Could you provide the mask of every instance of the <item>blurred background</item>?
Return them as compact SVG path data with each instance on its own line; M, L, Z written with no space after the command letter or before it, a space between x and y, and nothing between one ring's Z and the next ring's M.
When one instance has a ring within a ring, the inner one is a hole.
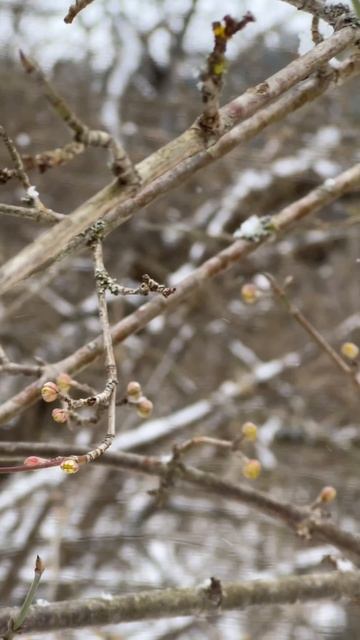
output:
M165 317L159 317L116 349L121 395L130 379L139 380L155 406L153 417L142 423L127 406L118 408L116 448L157 455L169 453L173 445L197 434L234 439L247 419L259 425L259 442L246 452L260 459L264 471L254 486L298 505L311 503L324 485L334 485L338 492L333 520L356 532L359 513L359 402L352 387L272 297L262 271L269 271L280 281L292 275L291 298L337 350L344 340L360 343L359 282L359 195L350 194L298 225L292 232L264 246ZM250 2L199 0L96 0L69 25L63 23L69 2L2 0L0 8L0 121L23 154L39 153L71 141L68 131L49 108L38 85L21 70L18 47L35 58L82 119L92 128L106 128L121 139L135 163L183 132L201 112L198 74L212 45L211 22L229 13L238 18L250 8L257 19L231 41L223 104L289 63L310 46L310 18L280 0ZM157 508L147 491L157 487L156 479L90 465L72 478L57 469L1 477L0 506L0 599L2 607L21 603L31 579L35 554L40 553L47 566L38 594L43 601L125 593L139 589L197 585L211 575L227 581L321 571L323 556L336 553L332 547L296 539L291 531L241 505L201 493L173 491L163 508ZM136 286L144 273L173 286L211 255L228 245L234 232L249 215L272 215L322 182L359 162L359 82L355 79L271 128L136 215L105 240L105 266L123 285ZM34 363L35 356L54 363L100 333L90 253L83 251L16 288L0 302L0 342L13 362ZM360 621L358 607L350 603L324 601L313 604L256 608L208 619L200 615L190 619L126 624L119 627L42 634L40 638L162 640L168 639L251 640L357 640ZM46 206L67 214L111 180L105 151L91 148L68 165L31 176ZM69 428L52 422L48 405L41 403L1 428L1 440L89 444L101 440L105 424ZM5 216L1 217L0 262L5 262L38 235L42 227ZM233 481L244 482L238 458L203 447L189 456L192 463ZM113 324L143 303L142 297L108 299ZM29 382L28 378L1 374L0 401L4 401ZM105 379L101 361L79 375L79 379L101 389ZM18 183L1 184L1 201L19 205L23 192ZM241 297L242 285L253 281L262 292L256 305L246 305ZM0 167L11 165L4 149L0 148ZM322 34L329 35L328 26L320 24Z

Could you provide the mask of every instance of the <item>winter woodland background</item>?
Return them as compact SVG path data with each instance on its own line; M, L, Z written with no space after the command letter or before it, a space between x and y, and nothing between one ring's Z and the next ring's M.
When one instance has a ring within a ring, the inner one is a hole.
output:
M353 192L300 223L292 232L270 241L223 276L214 279L174 311L158 317L115 349L121 389L131 379L139 380L154 404L154 416L143 422L127 407L118 407L115 448L156 455L170 453L173 444L199 434L232 440L247 419L259 425L259 440L247 450L262 463L262 474L252 486L299 505L311 503L324 485L335 485L338 496L332 516L343 528L356 532L359 513L359 401L354 389L271 294L264 270L280 280L293 275L290 297L337 350L344 341L360 342L359 287L359 197ZM2 0L0 8L0 120L24 154L61 146L68 134L46 103L37 84L20 69L17 48L33 54L74 109L94 128L106 128L121 138L135 163L185 130L202 111L196 76L212 46L211 22L228 13L239 16L250 8L257 21L235 37L229 47L230 65L222 98L223 104L280 69L309 47L311 17L278 0L235 1L187 1L96 0L70 25L63 24L68 2ZM36 552L47 562L38 597L50 601L171 586L193 586L212 575L227 581L321 571L321 559L335 550L329 545L299 539L289 530L247 507L198 490L172 491L161 509L147 492L157 487L157 479L90 464L75 476L66 477L58 468L1 477L0 508L0 598L2 607L21 603L31 578ZM172 286L224 246L249 215L272 215L326 179L331 178L359 161L359 85L356 79L328 93L201 172L135 216L108 237L104 245L106 267L123 285L136 286L144 272ZM34 363L34 355L50 362L62 359L100 332L90 253L85 250L53 267L50 278L31 294L39 275L9 293L0 303L0 341L13 361ZM41 635L41 638L159 640L164 638L294 640L356 640L360 623L358 604L326 600L314 603L254 608L210 618L201 616ZM105 150L91 148L72 162L32 178L45 204L56 211L67 213L110 181ZM2 427L2 440L88 444L102 439L104 424L68 428L51 421L49 405L39 403ZM0 261L5 262L40 233L32 222L1 216ZM203 447L188 456L193 465L244 484L237 456ZM109 297L110 320L114 323L143 303L142 297ZM0 398L3 402L29 381L2 373ZM100 389L104 381L101 362L81 373L78 378ZM246 305L240 294L245 282L254 282L263 292L256 305ZM18 204L23 190L11 181L1 187L1 201ZM5 149L0 147L1 167L9 164ZM325 36L332 30L321 24Z

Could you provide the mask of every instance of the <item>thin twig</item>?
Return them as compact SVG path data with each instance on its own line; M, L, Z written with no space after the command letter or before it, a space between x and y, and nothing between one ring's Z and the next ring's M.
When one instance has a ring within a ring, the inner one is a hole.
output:
M21 632L21 628L29 612L29 609L35 597L45 566L39 555L36 559L34 571L34 578L24 601L20 609L15 616L11 615L8 622L8 628L3 636L3 640L12 640L16 634Z
M355 386L360 390L360 378L355 370L349 366L315 327L311 323L298 308L289 299L284 288L279 285L274 277L268 273L264 274L269 281L273 292L284 305L290 314L303 328L311 338L331 359L336 365L338 369L347 375Z
M178 491L183 483L200 488L209 495L220 496L225 499L237 501L280 521L284 524L297 532L304 533L304 527L307 527L307 535L311 535L316 539L325 540L353 558L356 563L360 566L360 536L354 534L338 527L327 520L312 517L312 513L310 507L299 507L291 503L278 500L273 495L267 494L240 483L234 483L223 479L212 473L205 472L189 465L179 464L173 466L172 475ZM34 465L34 469L58 466L66 458L80 458L84 455L82 447L77 445L70 446L59 444L15 442L0 442L0 454L11 456L15 453L26 455L33 454L49 456L53 455L58 456L49 461ZM168 462L158 457L124 452L114 453L110 453L98 460L100 464L166 479L169 474ZM22 468L10 467L10 469L31 471L32 467ZM8 468L1 467L0 472Z
M245 28L249 22L254 22L255 18L251 12L247 12L239 22L228 15L223 18L223 22L213 22L212 27L214 38L214 47L207 59L207 66L200 76L201 80L201 90L203 106L203 112L198 121L206 136L210 134L219 134L221 126L219 108L219 101L223 83L223 78L226 71L226 60L225 55L228 41L239 31Z
M52 85L36 62L25 55L24 52L20 51L20 58L26 72L30 74L34 74L35 80L39 83L46 98L57 114L74 133L74 142L81 143L86 146L104 147L108 149L112 157L111 169L120 184L123 185L139 186L139 176L123 147L108 132L99 130L93 130L86 126ZM69 149L68 144L67 146L47 153L46 165L49 166L49 163L62 164L71 159L75 153L82 150L73 146Z
M40 209L33 207L23 207L11 205L0 203L0 215L6 215L18 217L31 220L36 222L48 224L53 224L61 220L67 216L53 211L49 209Z
M70 6L64 20L65 23L72 23L72 22L77 15L85 8L94 1L92 0L75 0L75 3L71 5Z

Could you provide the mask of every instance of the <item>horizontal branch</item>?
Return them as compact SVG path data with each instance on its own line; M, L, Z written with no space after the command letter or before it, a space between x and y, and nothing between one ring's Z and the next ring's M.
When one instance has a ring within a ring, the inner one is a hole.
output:
M36 222L48 224L53 224L61 220L65 217L64 215L47 209L40 209L33 207L24 207L0 203L0 215L7 215L31 220Z
M209 579L201 586L190 588L172 588L161 590L152 590L119 596L66 601L30 607L22 629L24 633L37 632L46 632L70 628L78 628L184 616L213 614L231 610L241 610L255 605L293 604L299 601L303 602L328 598L336 599L341 597L358 598L360 594L360 571L311 574L303 576L294 576L272 580L257 580L228 583L223 584L216 578ZM18 610L13 608L7 608L0 611L0 634L5 633L8 619L15 616Z
M321 0L282 0L297 8L299 10L307 12L327 22L336 29L344 27L347 24L359 24L354 13L347 4L339 3L328 4Z
M360 565L360 537L341 529L325 519L312 517L312 512L306 507L298 507L290 503L278 500L269 495L244 484L236 484L220 478L215 474L201 471L191 466L183 465L172 468L172 477L178 489L183 483L200 488L205 491L208 496L216 495L228 500L237 501L273 518L279 520L297 532L301 526L307 526L309 535L316 539L325 540L352 558L356 564ZM153 456L146 456L125 452L109 453L99 459L98 463L121 469L163 478L167 478L169 474L169 466L163 459ZM30 443L2 442L0 446L1 455L25 455L34 454L48 456L81 456L84 452L84 447L44 443Z
M224 107L221 111L222 129L226 132L215 145L207 147L197 123L179 137L140 163L136 168L144 185L134 197L132 188L122 187L115 181L79 207L51 230L42 234L31 244L20 252L0 269L0 294L10 289L23 279L70 253L85 243L84 231L97 220L113 212L107 232L120 225L136 211L152 202L160 195L177 186L196 171L213 162L242 142L251 138L265 127L323 93L329 85L358 72L359 67L353 59L343 69L324 78L318 78L310 85L305 84L305 94L297 93L285 103L280 104L278 111L274 105L257 114L257 120L244 122L245 131L236 135L230 130L239 122L251 117L261 108L290 89L313 73L326 62L356 41L359 32L350 26L336 33L303 56L293 61L286 67Z
M117 323L112 329L112 337L114 345L124 341L127 337L144 328L151 320L169 309L174 309L192 294L200 289L206 281L224 272L260 247L262 242L252 242L240 239L205 262L189 276L179 283L175 292L167 299L161 296L142 306ZM4 424L40 399L40 390L44 383L63 372L73 374L85 368L101 355L104 346L100 336L83 346L66 358L46 368L41 378L24 389L0 406L0 424ZM360 163L330 181L324 183L287 207L273 217L274 226L280 231L284 231L306 216L315 212L358 185L360 181Z

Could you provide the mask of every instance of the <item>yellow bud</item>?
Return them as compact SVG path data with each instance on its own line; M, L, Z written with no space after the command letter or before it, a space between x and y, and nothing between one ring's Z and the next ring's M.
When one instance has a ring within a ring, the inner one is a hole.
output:
M79 471L80 466L76 460L69 458L70 459L66 459L61 463L60 467L64 472L69 474L73 474Z
M60 423L64 423L68 421L69 415L68 411L66 409L58 408L54 408L52 412L52 417L55 422Z
M327 486L322 489L322 490L319 496L319 500L322 502L327 503L332 502L336 497L337 493L335 488L331 486Z
M241 296L243 301L247 304L253 304L258 300L259 296L259 292L256 286L252 283L247 283L242 286L241 291Z
M351 342L347 342L342 344L341 348L341 352L344 356L350 360L354 360L358 357L359 353L359 349L357 345Z
M53 382L49 381L44 384L41 390L41 394L44 401L49 403L54 401L57 399L58 395L58 389L57 385Z
M216 75L222 75L224 71L225 67L225 66L224 62L219 62L221 63L214 64L212 68L213 73Z
M58 377L56 381L57 384L59 389L62 393L67 393L71 387L71 384L72 380L69 374L65 373L61 373Z
M257 479L260 474L261 470L261 465L259 461L255 459L248 459L244 465L242 471L244 477L248 479L253 480Z
M132 381L128 383L127 388L127 393L128 401L131 402L137 402L141 399L142 395L142 389L140 383L136 381Z
M215 36L216 37L226 37L225 34L225 27L218 22L217 22L213 24L213 33Z
M149 417L151 414L153 410L153 404L149 399L145 397L141 397L138 403L137 404L137 412L140 417L145 418Z
M242 426L242 433L245 438L250 441L255 441L257 438L257 428L255 424L249 421L245 422Z

